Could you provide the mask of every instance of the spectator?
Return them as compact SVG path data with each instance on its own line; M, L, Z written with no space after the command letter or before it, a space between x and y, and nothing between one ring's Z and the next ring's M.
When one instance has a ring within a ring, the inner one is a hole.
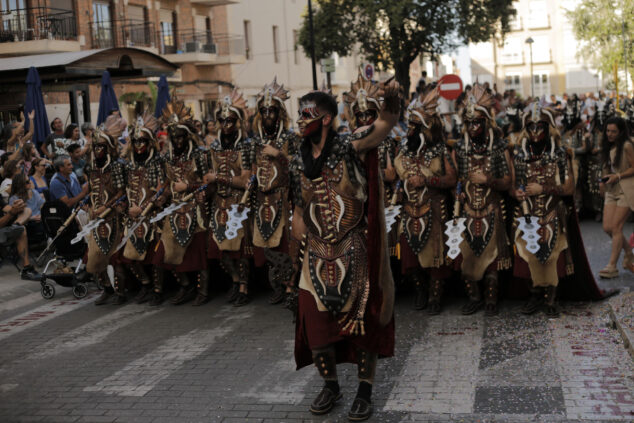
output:
M22 260L23 267L20 273L23 280L28 280L39 281L41 277L30 263L28 249L28 238L24 225L29 219L31 212L27 207L23 200L16 200L13 205L6 205L5 201L0 196L0 245L4 247L10 247L15 245L19 256Z
M31 139L34 132L34 110L29 115L30 127L29 132L25 134L24 120L9 125L5 128L5 132L3 137L3 141L6 140L6 145L3 146L7 153L11 154L10 159L17 159L24 144Z
M611 255L608 264L598 274L603 278L616 278L618 274L617 264L622 249L625 253L623 267L628 270L634 272L634 255L623 234L623 228L634 206L634 145L630 139L628 127L624 119L617 117L607 119L603 135L602 153L603 177L608 179L600 187L601 192L605 194L603 214L603 229L612 239Z
M64 132L63 123L60 118L55 118L51 123L51 128L53 132L47 137L44 143L40 146L40 150L43 156L47 157L52 160L54 157L54 146L58 146L58 142L63 143L65 139Z
M24 174L27 175L29 174L33 164L33 160L39 157L39 155L35 147L31 142L27 142L22 149L21 157L23 161L24 169Z
M82 149L82 156L85 156L88 152L92 143L92 136L94 132L94 128L91 123L86 122L81 125L81 135L79 144Z
M58 200L63 202L71 209L88 194L89 188L87 182L82 186L77 177L73 172L73 166L70 157L65 154L56 158L54 162L55 174L51 180L50 185L50 196L53 201Z
M10 189L12 182L14 176L19 173L23 172L21 160L8 160L5 164L3 168L3 175L4 179L0 185L0 193L3 199L7 201L9 197Z
M427 81L427 73L424 69L421 73L421 77L418 82L416 89L416 93L420 94L424 92Z
M32 163L31 169L29 173L29 178L32 183L35 190L42 195L44 199L48 199L48 192L49 190L48 181L45 175L47 165L51 163L45 159L39 158L35 158Z
M159 131L157 135L160 153L163 154L167 152L168 146L168 135L166 131Z
M78 144L74 144L69 145L67 149L69 155L73 166L73 171L81 183L85 182L84 168L86 164L86 161L83 157L82 152L82 148Z
M206 146L209 147L213 142L216 136L215 131L215 122L212 120L207 120L205 123L205 132L204 141Z
M35 190L31 181L22 173L19 173L14 176L11 187L11 195L9 199L9 204L12 205L18 200L22 200L31 211L31 214L29 220L34 221L41 221L41 208L45 201L39 193Z
M201 121L199 120L194 120L194 127L195 125L197 135L202 139L204 135L203 134L203 125Z

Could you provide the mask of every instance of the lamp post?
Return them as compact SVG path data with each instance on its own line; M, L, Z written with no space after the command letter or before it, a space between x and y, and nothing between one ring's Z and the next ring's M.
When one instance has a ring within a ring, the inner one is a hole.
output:
M533 65L532 45L534 41L531 36L524 41L529 45L530 57L530 68L531 88L531 97L534 98L534 86Z
M315 49L314 37L313 22L313 18L312 5L311 0L308 0L309 23L310 39L310 49L311 53L312 69L313 89L316 90L318 89L317 82L316 68Z

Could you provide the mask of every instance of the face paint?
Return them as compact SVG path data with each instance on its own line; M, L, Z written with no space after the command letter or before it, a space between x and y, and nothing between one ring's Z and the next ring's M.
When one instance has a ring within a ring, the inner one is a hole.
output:
M95 158L100 159L104 158L106 154L106 145L101 143L94 145L93 150Z
M220 125L222 134L227 135L232 134L238 130L237 123L238 119L233 112L229 117L219 117L218 122Z
M420 132L422 127L422 123L410 119L408 122L408 129L407 136L410 137L417 136Z
M274 131L277 125L279 116L279 109L274 106L262 106L259 110L261 116L262 122L263 127L269 132Z
M142 137L138 138L133 141L134 152L139 155L141 155L147 152L149 146L149 142L146 138Z
M548 134L547 122L540 121L538 122L530 122L527 126L528 133L529 135L530 141L534 143L538 143L545 140Z
M300 104L299 116L297 123L302 137L308 137L316 133L322 127L322 119L324 115L319 113L315 104L315 103L310 102Z
M371 125L378 117L377 110L373 109L369 109L363 112L356 110L355 113L355 117L357 122L357 126L359 127Z
M472 119L466 120L467 131L471 139L477 139L483 134L485 130L486 120L483 118L474 118Z

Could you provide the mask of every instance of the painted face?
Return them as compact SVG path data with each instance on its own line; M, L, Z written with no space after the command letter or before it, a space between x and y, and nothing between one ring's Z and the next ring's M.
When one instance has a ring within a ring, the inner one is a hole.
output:
M530 141L536 143L545 140L548 134L548 126L546 122L540 121L538 122L530 122L527 126L527 130L529 135Z
M360 111L355 106L355 117L357 122L357 126L360 127L370 125L377 119L378 113L376 109L368 109L365 111Z
M98 143L93 145L93 151L95 158L100 159L104 158L106 155L107 151L106 144L104 143Z
M264 127L269 129L274 128L277 124L279 116L279 108L275 106L263 106L259 108L259 111L262 119L262 123Z
M412 137L418 135L421 131L422 127L422 123L415 119L409 119L408 122L408 130L407 135L408 137Z
M297 123L302 137L308 137L318 132L322 125L322 119L324 114L319 113L315 103L304 103L300 104L299 116Z
M186 130L181 128L176 128L172 131L170 131L172 145L173 145L175 149L179 150L184 147L188 137L188 134Z
M469 136L473 139L479 138L483 134L485 130L486 123L486 119L479 117L476 118L468 119L465 122Z
M149 147L149 141L147 138L143 137L139 137L139 138L134 139L133 143L134 151L136 154L141 155L147 152Z
M238 119L237 115L232 111L228 116L220 116L217 120L220 125L221 132L225 135L229 135L235 133L238 129L237 123Z

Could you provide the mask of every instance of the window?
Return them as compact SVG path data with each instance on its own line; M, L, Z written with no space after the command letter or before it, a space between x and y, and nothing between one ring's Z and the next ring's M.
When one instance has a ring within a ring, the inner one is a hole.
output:
M521 38L514 37L516 38L509 38L505 39L501 57L501 62L504 64L523 64L523 42Z
M245 51L246 59L252 59L252 55L251 36L251 22L245 19L244 24L244 33L245 47Z
M110 13L110 4L106 2L93 2L93 47L100 48L113 47L113 40L112 27Z
M516 12L515 16L509 21L509 26L511 31L518 31L522 29L522 17L519 15L521 14L520 9L520 3L518 2L513 2L513 6Z
M167 9L159 9L160 26L161 30L160 40L161 54L172 54L176 53L176 44L174 23L174 11Z
M27 32L27 24L25 10L25 0L18 0L17 2L14 0L0 0L0 18L1 28L7 31L18 32Z
M546 28L550 27L550 22L548 12L547 2L544 0L531 0L529 3L529 7L528 28Z
M275 63L279 63L278 44L278 27L273 25L272 29L273 41L273 49L274 61Z
M534 93L536 97L540 97L544 96L549 97L551 93L550 92L550 84L549 73L546 71L535 71L533 77L534 89Z
M550 44L548 36L533 36L534 42L532 47L533 63L547 63L551 61L551 51Z
M294 55L294 63L295 65L299 64L299 41L298 39L299 35L298 30L293 30L293 35Z
M513 89L520 92L522 91L522 85L521 81L522 77L522 74L518 72L514 72L510 73L506 73L505 78L505 85L504 89L509 90Z

